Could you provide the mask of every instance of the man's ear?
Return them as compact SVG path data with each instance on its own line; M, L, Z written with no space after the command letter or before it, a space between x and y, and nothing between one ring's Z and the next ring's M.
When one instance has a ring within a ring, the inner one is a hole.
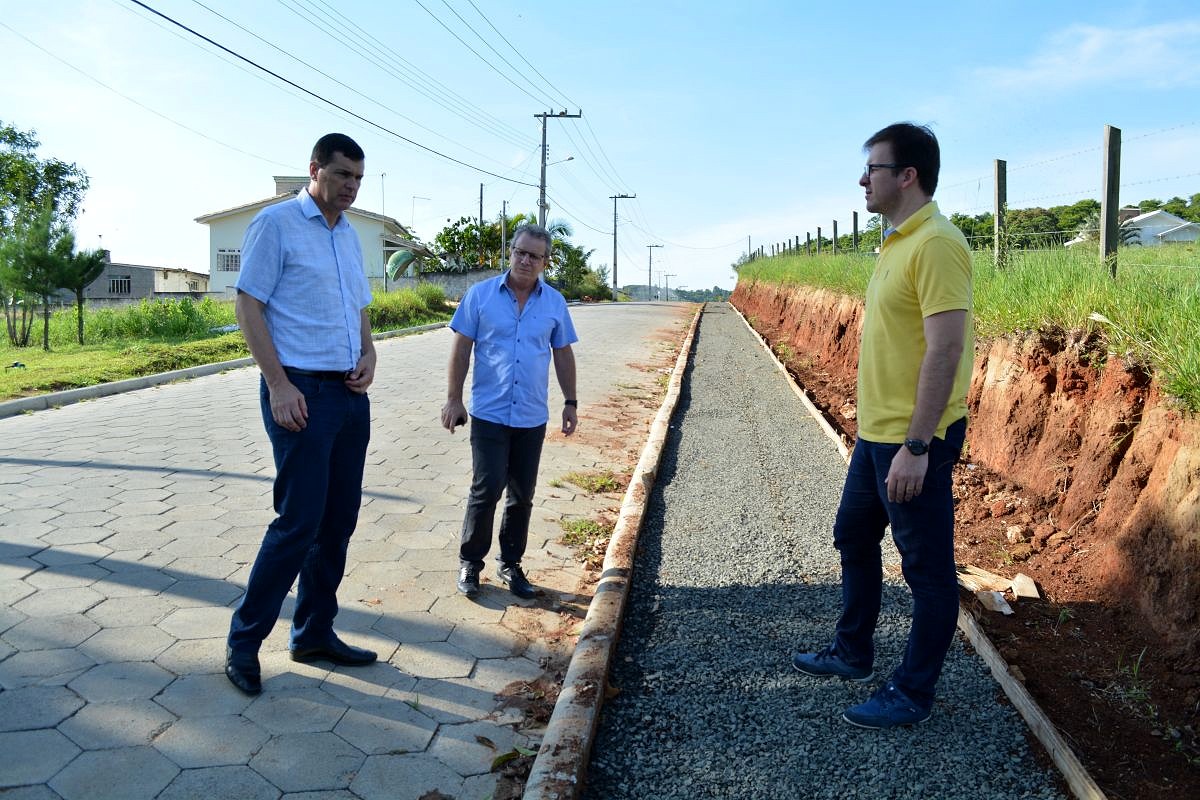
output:
M315 181L320 167L316 160L312 160L309 164L309 176L311 180Z
M900 175L901 188L905 189L913 185L918 184L918 174L916 168L910 166L902 169Z

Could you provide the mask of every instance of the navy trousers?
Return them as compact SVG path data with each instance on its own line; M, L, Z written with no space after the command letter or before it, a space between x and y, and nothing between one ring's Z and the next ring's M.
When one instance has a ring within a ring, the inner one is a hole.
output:
M880 546L887 524L891 525L893 539L901 556L903 575L913 594L912 625L903 659L891 677L896 686L915 702L931 708L935 687L957 624L958 593L953 544L954 509L952 491L952 472L965 438L966 419L962 419L949 426L944 439L935 437L930 445L928 469L921 494L907 503L888 502L885 480L892 460L902 445L876 443L859 439L855 446L834 527L834 542L841 559L843 610L836 629L835 650L848 664L870 668L874 659L873 636L880 612L882 593L882 559Z
M495 508L503 492L507 494L499 535L500 562L515 564L520 562L525 552L537 474L546 428L545 424L532 428L514 428L471 416L471 435L473 474L461 536L460 563L464 566L472 564L481 569L492 542Z
M305 429L294 433L276 424L271 414L269 393L264 380L260 382L260 405L275 460L274 509L277 515L268 527L248 581L246 592L232 619L228 643L234 650L256 652L275 624L289 589L299 577L291 635L291 648L324 645L333 634L332 625L338 610L336 593L344 572L349 540L355 528L360 507L365 456L370 435L370 406L368 396L350 391L339 381L289 374L289 379L304 394L309 415Z

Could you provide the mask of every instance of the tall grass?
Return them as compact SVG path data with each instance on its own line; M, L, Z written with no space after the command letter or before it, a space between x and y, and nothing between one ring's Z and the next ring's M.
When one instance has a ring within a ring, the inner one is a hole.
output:
M1101 264L1095 249L1058 249L1014 252L1006 269L997 270L988 251L974 253L976 335L990 338L1018 331L1046 328L1102 330L1113 352L1132 355L1151 364L1163 388L1193 411L1200 411L1200 247L1194 243L1156 247L1129 247L1120 249L1115 280ZM875 261L872 255L852 254L819 257L798 255L761 259L741 267L740 281L753 280L811 285L862 298Z
M155 300L144 299L137 303L121 306L97 306L84 304L84 333L86 342L121 341L140 339L159 342L192 340L213 335L211 329L236 323L232 303L205 298L197 302L187 298L181 299ZM75 344L77 337L76 308L68 307L54 312L51 318L50 337L51 347ZM40 332L40 325L35 325L35 333Z

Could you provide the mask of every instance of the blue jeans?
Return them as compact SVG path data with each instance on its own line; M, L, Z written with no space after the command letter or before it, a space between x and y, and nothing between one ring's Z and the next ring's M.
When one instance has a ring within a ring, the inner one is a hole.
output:
M260 402L266 430L271 442L277 474L274 485L274 507L277 517L268 527L248 581L246 592L232 619L228 643L233 650L256 652L276 623L283 602L294 581L299 578L291 635L291 648L323 645L333 636L332 623L338 611L336 592L343 576L349 540L355 528L360 507L365 457L370 434L370 406L368 396L350 391L339 381L289 374L289 379L305 396L308 413L307 427L295 433L277 425L271 414L269 393L264 380L260 382Z
M535 487L546 425L530 428L515 428L473 417L471 421L471 436L473 475L461 536L460 561L462 566L473 565L481 569L492 542L495 508L502 494L507 490L505 507L499 534L500 553L499 560L508 564L519 564L525 552Z
M834 647L841 658L853 666L872 667L874 654L873 636L880 612L882 593L882 561L880 545L887 525L891 525L893 538L900 554L903 574L913 594L913 620L903 660L893 673L892 682L913 701L929 709L933 704L934 690L957 623L958 595L953 543L954 506L952 492L952 470L959 457L965 435L966 419L950 424L944 439L935 437L929 447L929 465L921 494L907 503L888 502L885 480L893 458L903 445L876 443L859 439L855 445L834 527L834 542L841 559L843 611L837 625Z

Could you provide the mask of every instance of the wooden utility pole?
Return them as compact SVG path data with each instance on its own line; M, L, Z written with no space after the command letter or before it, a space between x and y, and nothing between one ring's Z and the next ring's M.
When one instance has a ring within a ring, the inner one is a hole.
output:
M636 198L636 194L631 195L623 194L610 196L614 204L613 243L612 277L613 293L613 301L617 299L618 288L617 271L618 250L617 245L617 229L618 225L617 210L617 200L622 199L629 199Z
M484 265L484 240L483 203L484 185L482 182L480 186L479 209L478 227L479 237L479 247L478 262L481 270Z
M547 156L547 139L546 122L547 118L580 118L583 113L569 114L564 110L558 113L552 112L535 114L534 118L540 118L542 123L541 150L540 190L538 203L539 209L539 225L544 227L546 223L547 209L545 196Z
M811 234L808 232L806 232L806 236L805 251L806 255L811 255Z
M832 220L832 254L837 255L838 226L837 220Z
M648 284L647 285L647 301L652 300L652 259L653 249L664 247L660 244L649 244L647 246L649 250Z
M818 225L817 229L816 240L816 251L817 255L820 255L822 251L822 230Z
M1112 277L1116 277L1117 259L1117 248L1120 240L1119 229L1119 194L1121 143L1121 129L1106 124L1104 131L1104 156L1100 242L1100 254Z
M994 204L994 224L993 228L994 242L994 263L997 269L1001 269L1006 265L1007 259L1006 224L1005 218L1007 203L1006 160L995 159L994 164L994 185L995 189Z

